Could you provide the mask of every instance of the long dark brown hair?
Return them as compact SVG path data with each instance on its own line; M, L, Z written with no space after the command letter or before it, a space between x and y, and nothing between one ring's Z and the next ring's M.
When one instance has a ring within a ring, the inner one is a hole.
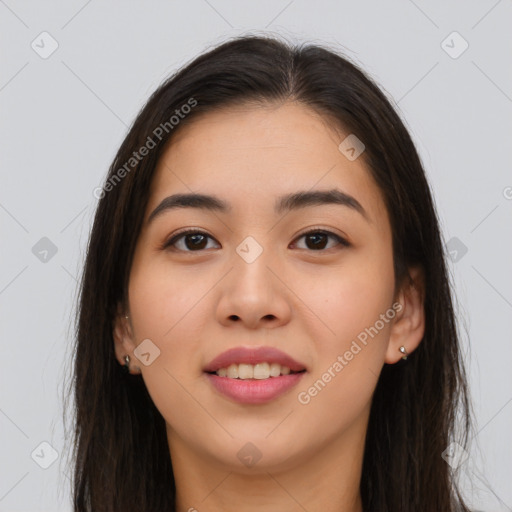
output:
M461 354L445 251L433 199L422 164L406 127L383 91L346 56L316 44L293 45L273 37L246 36L235 38L205 52L159 86L141 110L118 151L101 191L89 242L79 290L72 380L69 391L74 392L75 410L71 444L73 448L73 499L75 512L159 512L175 510L175 486L166 434L165 421L155 406L140 375L124 374L114 352L113 324L118 304L126 304L128 277L149 194L149 188L160 154L175 132L201 114L247 102L264 105L294 101L313 109L338 128L355 135L365 144L364 161L380 190L390 215L396 284L408 277L408 266L422 265L426 280L425 311L426 319L424 339L406 361L384 366L374 393L366 440L360 489L364 512L436 512L467 511L456 484L456 474L442 455L453 440L465 448L472 423L467 382ZM144 157L138 153L142 146L151 147Z

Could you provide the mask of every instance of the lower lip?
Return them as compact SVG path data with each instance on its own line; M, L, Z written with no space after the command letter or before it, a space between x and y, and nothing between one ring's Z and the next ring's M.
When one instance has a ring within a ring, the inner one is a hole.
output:
M261 380L255 379L234 379L227 377L221 377L215 374L205 374L218 392L239 403L248 404L256 404L265 403L270 401L285 393L297 384L305 372L300 372Z

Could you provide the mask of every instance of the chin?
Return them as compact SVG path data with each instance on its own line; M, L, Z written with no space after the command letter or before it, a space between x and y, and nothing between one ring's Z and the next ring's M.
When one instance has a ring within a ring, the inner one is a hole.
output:
M208 450L211 456L217 459L220 464L225 466L227 470L245 474L253 474L269 472L287 471L297 466L297 460L302 457L301 450L297 451L297 444L291 442L288 436L282 437L272 432L268 438L268 429L264 432L249 434L233 439L223 445L218 445L216 450L212 453L213 448L209 439Z

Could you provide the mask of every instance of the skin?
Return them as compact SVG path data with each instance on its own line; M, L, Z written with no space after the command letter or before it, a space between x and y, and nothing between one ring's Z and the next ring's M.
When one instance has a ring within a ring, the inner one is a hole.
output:
M181 128L162 156L154 174L145 221L135 251L129 285L128 310L120 308L114 331L116 355L121 365L129 353L131 373L141 373L153 401L165 419L176 484L178 510L241 511L363 511L359 489L365 438L372 396L383 365L401 361L400 345L412 354L424 335L424 278L420 268L410 268L414 286L406 281L395 296L391 228L381 192L371 177L362 157L350 162L337 147L349 133L343 133L307 107L294 102L277 105L226 109L208 114ZM308 371L297 386L269 403L257 405L237 404L216 392L201 369L216 356L231 347L259 345L277 347L305 365ZM303 190L327 190L335 187L355 197L367 212L368 220L354 210L342 205L315 205L276 216L272 207L277 196ZM403 308L306 404L298 402L298 393L309 389L345 353L363 330L373 325L394 303ZM186 208L167 211L147 225L148 216L167 195L193 192L212 194L232 204L229 214ZM175 250L160 248L177 231L190 226L210 235L200 251L185 237L175 243ZM321 228L346 239L351 246L340 245L336 238L328 238L320 251L302 234L310 228ZM250 265L235 250L248 235L252 236L264 250ZM147 367L134 356L135 348L148 338L161 352ZM248 441L257 447L262 457L253 467L246 467L236 455Z

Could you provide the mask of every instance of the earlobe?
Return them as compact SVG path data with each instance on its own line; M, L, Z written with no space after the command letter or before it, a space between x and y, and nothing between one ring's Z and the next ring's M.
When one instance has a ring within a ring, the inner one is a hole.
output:
M386 351L385 363L390 364L394 364L402 360L404 355L410 355L419 345L423 339L425 328L425 312L424 308L425 286L425 277L423 268L419 266L409 268L409 276L406 277L398 295L397 301L403 306L396 316L391 329L387 352Z
M116 357L120 364L123 365L125 361L125 357L127 354L131 354L136 347L133 336L132 329L129 318L119 306L113 325L113 335Z

